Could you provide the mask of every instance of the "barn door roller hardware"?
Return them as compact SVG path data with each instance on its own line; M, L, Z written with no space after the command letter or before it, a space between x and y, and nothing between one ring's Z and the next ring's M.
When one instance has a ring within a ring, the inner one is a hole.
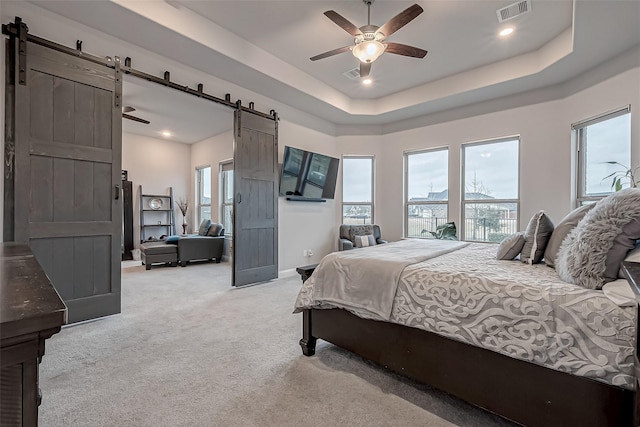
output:
M8 35L12 38L18 38L18 52L19 84L22 85L26 85L26 70L27 66L26 62L27 48L27 40L28 28L26 24L22 22L21 17L15 17L15 23L3 24L2 27L2 34Z

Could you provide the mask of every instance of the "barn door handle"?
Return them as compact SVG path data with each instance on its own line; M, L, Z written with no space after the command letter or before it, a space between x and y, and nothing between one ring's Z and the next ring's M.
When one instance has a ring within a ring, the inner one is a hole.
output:
M121 186L117 185L115 187L115 200L119 200L120 196L120 187Z
M237 193L237 203L240 204L242 200L241 194L239 193Z

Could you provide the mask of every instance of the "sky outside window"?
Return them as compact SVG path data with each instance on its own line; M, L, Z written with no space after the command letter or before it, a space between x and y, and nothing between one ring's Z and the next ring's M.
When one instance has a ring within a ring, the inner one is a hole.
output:
M348 158L343 158L343 200L346 202L363 202L372 203L372 169L373 163L371 158Z
M436 150L422 153L410 154L407 157L407 162L408 180L407 187L408 201L417 198L427 198L430 193L439 193L448 189L448 150L444 149L442 150Z
M623 171L622 166L605 163L611 161L618 162L630 168L631 114L625 114L614 118L585 127L582 131L583 148L585 157L585 195L594 195L611 192L612 178L603 179L615 171ZM628 181L623 180L624 186L629 186Z
M496 199L518 199L518 140L508 140L510 141L465 146L464 150L465 156L465 193L481 193ZM466 199L477 198L470 195Z

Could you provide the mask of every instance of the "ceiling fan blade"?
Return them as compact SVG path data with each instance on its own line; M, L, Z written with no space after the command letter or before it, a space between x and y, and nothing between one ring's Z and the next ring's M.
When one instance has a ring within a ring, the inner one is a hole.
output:
M369 76L371 68L371 63L360 62L360 77L363 78Z
M423 12L423 8L418 5L419 4L414 4L389 20L383 26L379 28L377 32L383 33L386 38L407 24Z
M385 52L411 57L424 58L428 52L425 50L415 47L403 44L395 43L386 43Z
M333 10L329 10L324 13L327 17L354 37L358 35L362 34L358 27L357 27L345 18Z
M326 52L323 53L310 58L311 61L314 61L325 58L342 53L348 51L352 48L352 45L351 45L339 48Z
M133 116L125 113L123 113L122 116L124 118L138 122L145 124L150 124L150 121Z
M127 113L132 112L137 110L134 107L130 106L124 106L122 110L124 112L122 113Z

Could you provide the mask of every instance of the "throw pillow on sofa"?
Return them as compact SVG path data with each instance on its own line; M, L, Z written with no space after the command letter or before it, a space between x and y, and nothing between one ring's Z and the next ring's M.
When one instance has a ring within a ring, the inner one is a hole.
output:
M198 234L201 236L206 236L210 227L211 227L211 220L209 219L205 219L200 223Z
M357 248L367 247L371 246L375 246L377 244L376 240L372 234L369 235L355 236L355 244Z
M223 229L223 228L222 224L216 223L212 223L207 233L207 236L216 237L222 235Z
M351 240L355 245L356 243L356 236L360 236L373 235L373 226L371 225L364 225L360 226L351 226L349 230L349 240Z

